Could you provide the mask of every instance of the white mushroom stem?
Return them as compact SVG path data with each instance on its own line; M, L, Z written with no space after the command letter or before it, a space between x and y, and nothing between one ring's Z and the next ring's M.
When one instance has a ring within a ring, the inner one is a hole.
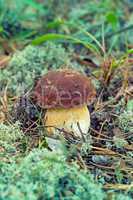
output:
M62 130L62 129L67 132L70 133L72 133L75 137L82 138L82 134L84 134L84 136L87 134L90 126L90 114L88 109L86 105L82 105L84 106L72 108L68 108L48 109L45 115L44 121L47 128L48 135L51 136L59 135L60 132L59 129Z

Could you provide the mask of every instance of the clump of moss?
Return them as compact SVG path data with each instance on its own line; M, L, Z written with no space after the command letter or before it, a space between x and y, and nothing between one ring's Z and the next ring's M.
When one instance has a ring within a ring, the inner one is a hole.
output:
M52 199L87 199L94 200L103 199L105 195L101 189L100 185L95 183L91 175L84 171L79 169L79 167L75 164L68 165L65 160L64 156L60 154L49 152L45 150L33 150L30 154L21 161L21 163L15 164L9 164L1 163L0 174L0 191L2 200L8 199L9 200L15 199L17 200L21 198L22 200L31 199L47 199L45 200Z
M8 85L8 88L10 91L20 95L24 90L28 90L33 86L34 80L36 77L44 74L50 69L57 69L63 66L63 65L68 66L70 63L70 53L65 50L61 45L57 45L53 43L48 42L43 46L34 46L28 45L25 49L21 51L17 51L13 56L7 68L0 70L0 85L3 87L7 85Z
M3 161L11 162L13 159L13 158L17 156L17 153L21 150L16 148L16 145L20 140L22 144L23 138L24 136L22 130L21 132L19 124L17 121L15 124L11 125L0 124L0 160Z
M108 199L113 200L131 200L131 198L129 196L121 194L118 194L110 192L109 196L108 194Z
M92 176L87 171L79 169L78 165L75 163L68 164L66 161L66 157L61 153L50 152L46 150L42 149L42 150L35 149L19 162L6 163L0 161L0 188L1 200L16 200L23 199L21 200L32 199L43 199L47 200L52 199L59 200L64 199L75 200L73 199L81 200L79 199L101 200L105 199L116 200L121 198L129 200L132 199L128 195L116 194L111 190L112 197L110 199L110 194L105 192L101 189L101 185L95 182Z
M121 130L125 132L129 132L132 133L133 131L133 100L129 100L127 104L127 106L125 110L120 114L119 119L119 126Z
M0 124L0 142L8 142L6 143L11 144L13 143L19 139L21 139L23 136L23 134L21 130L20 129L18 122L17 122L13 125L8 126L4 124Z
M123 147L129 143L123 138L120 138L119 134L118 136L114 136L113 139L114 143L117 148L119 148Z

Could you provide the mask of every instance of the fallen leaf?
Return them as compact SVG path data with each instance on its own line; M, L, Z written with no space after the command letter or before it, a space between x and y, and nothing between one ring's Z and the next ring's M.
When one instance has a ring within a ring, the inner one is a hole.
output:
M2 55L0 57L0 69L2 69L6 67L9 62L10 58L10 56Z
M0 112L0 123L3 123L5 120L5 114L2 112Z

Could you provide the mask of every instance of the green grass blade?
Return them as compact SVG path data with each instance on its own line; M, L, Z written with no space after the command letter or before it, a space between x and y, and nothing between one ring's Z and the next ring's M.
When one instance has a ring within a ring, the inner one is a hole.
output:
M84 30L82 32L84 33L93 40L102 51L105 55L105 50L104 49L98 40L90 33Z
M28 0L23 0L25 4L26 4L37 10L42 11L44 11L43 5L36 2L37 1L30 0L26 1Z
M127 54L132 54L133 52L133 47L131 50L130 48L127 52Z
M43 43L44 42L51 40L64 40L79 44L81 44L85 47L90 50L94 53L96 53L100 54L99 50L93 45L89 43L86 42L74 37L68 35L58 34L46 34L44 35L43 35L39 37L38 37L32 41L32 45L39 45Z

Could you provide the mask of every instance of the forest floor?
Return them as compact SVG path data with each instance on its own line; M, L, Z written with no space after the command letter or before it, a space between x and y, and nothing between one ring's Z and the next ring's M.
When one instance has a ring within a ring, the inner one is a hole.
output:
M118 199L129 200L133 198L133 56L133 3L131 0L125 1L119 1L99 0L89 1L85 0L65 1L24 0L20 2L19 0L4 1L0 0L0 200L53 199L85 199L100 200L105 199L113 200ZM49 150L45 137L47 131L42 121L46 110L36 105L32 98L32 93L38 78L52 70L64 69L69 68L79 71L91 79L93 84L96 89L96 97L93 103L88 106L91 116L91 124L89 132L90 137L88 141L81 144L74 142L68 146L63 140L60 152L53 152Z

